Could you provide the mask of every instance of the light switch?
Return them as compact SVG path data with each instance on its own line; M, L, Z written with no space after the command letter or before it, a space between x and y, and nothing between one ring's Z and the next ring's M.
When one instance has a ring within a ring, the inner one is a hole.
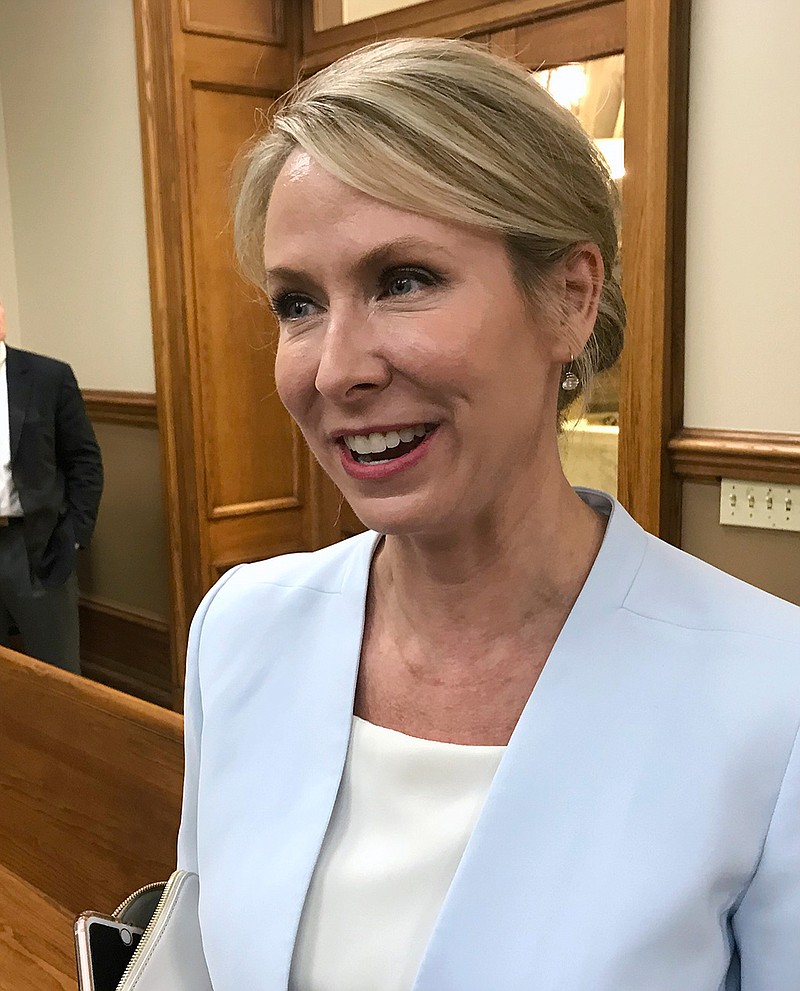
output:
M800 532L800 486L790 486L768 483L723 479L721 485L720 524L728 525Z

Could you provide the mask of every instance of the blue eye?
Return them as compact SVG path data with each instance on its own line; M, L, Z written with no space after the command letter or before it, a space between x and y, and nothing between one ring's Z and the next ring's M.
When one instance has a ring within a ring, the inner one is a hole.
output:
M418 292L422 289L428 288L440 284L441 279L432 273L425 270L396 270L384 279L385 292L387 296L397 298L409 296Z
M310 316L315 304L307 298L294 293L285 293L273 299L271 305L274 313L281 320L298 320Z
M420 284L420 280L407 275L394 278L389 284L389 295L401 296L408 295L414 291L416 287Z

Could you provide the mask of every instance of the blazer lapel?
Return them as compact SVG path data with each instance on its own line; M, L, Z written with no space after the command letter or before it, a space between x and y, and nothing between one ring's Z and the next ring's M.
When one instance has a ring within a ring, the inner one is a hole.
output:
M6 367L8 398L10 442L10 455L13 462L18 446L30 396L32 382L28 367L20 353L15 349L7 346Z
M243 988L286 991L296 934L307 891L337 795L348 748L364 618L368 573L377 535L366 534L341 557L338 587L254 586L241 603L242 623L226 621L217 644L213 630L203 634L201 677L204 716L199 789L198 863L203 885L201 920L209 968L216 991L239 991ZM247 657L247 663L236 663L233 676L225 667L226 656ZM268 632L258 620L263 604L270 610ZM215 784L213 793L203 786L206 780ZM262 837L254 856L254 837Z
M630 655L620 648L626 619L620 608L643 557L646 534L616 505L600 553L520 719L493 782L484 807L447 896L415 982L414 991L441 991L445 988L474 991L503 987L503 991L537 991L588 986L591 976L574 963L584 982L571 983L563 962L577 961L595 923L597 908L573 875L582 871L581 857L592 857L598 822L592 812L608 806L608 797L598 792L609 784L601 768L620 758L609 751L621 743L625 753L630 745L618 728L624 721L624 694ZM650 711L631 718L650 719Z

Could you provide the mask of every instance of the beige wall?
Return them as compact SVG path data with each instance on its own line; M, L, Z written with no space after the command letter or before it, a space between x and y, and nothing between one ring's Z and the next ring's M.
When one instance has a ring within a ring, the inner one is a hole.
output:
M800 362L800 314L796 301L800 265L800 129L797 125L796 96L797 53L800 48L800 4L795 0L775 0L755 6L750 0L693 0L691 29L688 188L685 417L686 426L738 430L800 432L800 391L796 383ZM800 535L719 525L720 485L688 483L683 486L682 547L718 567L786 599L800 604Z
M788 533L719 525L719 487L700 483L685 483L683 489L683 525L682 544L685 549L721 569L780 597L800 605L800 533Z
M0 0L0 262L0 286L9 310L10 342L70 362L83 388L151 392L155 390L132 0ZM103 455L106 480L94 542L80 558L79 576L82 594L162 618L168 614L167 543L163 510L158 431L137 427L97 424L96 430Z
M89 551L80 555L79 577L82 594L123 604L163 619L168 615L167 542L161 492L159 436L156 430L113 424L97 424L95 430L104 456L106 481L95 534Z
M5 121L5 167L0 164L0 187L6 168L10 195L22 346L69 361L83 388L154 391L154 382L132 0L0 0L0 75Z
M797 60L800 49L800 3L796 0L773 0L755 5L751 0L693 0L691 33L688 194L685 425L729 429L800 432L800 391L796 384L800 361L800 313L796 302L800 260L800 131L797 108Z
M18 298L15 256L13 238L13 223L8 175L2 93L0 86L0 298L4 304L6 315L7 334L9 343L20 345L20 339L18 311Z

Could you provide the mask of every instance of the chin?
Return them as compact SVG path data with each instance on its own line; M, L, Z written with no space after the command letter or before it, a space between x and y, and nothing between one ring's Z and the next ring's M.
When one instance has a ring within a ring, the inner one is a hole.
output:
M389 536L408 536L442 534L452 521L452 514L445 513L440 502L434 508L425 500L408 496L377 498L365 498L345 491L344 495L356 515L367 529Z

